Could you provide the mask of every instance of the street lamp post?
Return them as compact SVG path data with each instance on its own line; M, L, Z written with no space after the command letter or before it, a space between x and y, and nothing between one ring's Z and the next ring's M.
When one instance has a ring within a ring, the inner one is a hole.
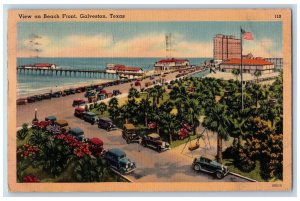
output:
M33 121L32 120L33 123L38 122L37 113L37 108L35 108L35 113Z

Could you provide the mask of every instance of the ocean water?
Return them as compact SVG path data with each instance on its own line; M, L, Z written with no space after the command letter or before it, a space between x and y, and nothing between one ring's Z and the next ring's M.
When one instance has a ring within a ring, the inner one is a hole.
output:
M43 75L31 73L32 74L17 73L17 97L26 97L31 95L43 93L60 90L66 87L72 87L80 85L86 85L95 83L112 78L102 77L87 77L80 75L75 76L55 75ZM140 67L146 70L153 70L154 63L163 58L17 58L17 66L26 64L43 63L51 63L56 64L59 68L72 69L72 68L79 69L98 70L105 69L107 64L110 63L122 64L127 66L136 67ZM202 64L205 60L209 60L211 58L189 58L191 65L197 65Z

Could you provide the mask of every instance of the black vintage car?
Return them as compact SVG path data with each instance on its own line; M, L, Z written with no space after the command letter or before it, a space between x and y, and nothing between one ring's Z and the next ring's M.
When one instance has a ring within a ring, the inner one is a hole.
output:
M62 96L63 92L62 91L59 91L52 93L52 95L53 98L58 98Z
M129 145L129 143L138 142L140 141L141 137L137 134L135 126L132 124L124 124L124 127L122 132L122 136L126 141Z
M46 93L41 95L42 99L51 99L52 98L52 94L50 93Z
M104 158L110 168L124 175L133 172L136 168L136 164L129 159L124 151L118 148L114 148L110 149L105 153Z
M153 134L146 135L143 137L141 143L143 146L152 148L159 152L161 152L170 149L170 147L169 143L162 141L159 135L155 133L151 133Z
M116 96L121 94L120 90L113 90L113 95Z
M227 167L219 163L213 159L214 158L201 156L199 158L195 158L193 161L192 167L195 171L199 171L206 172L212 174L213 174L219 179L221 179L227 175L229 171Z
M36 97L34 96L30 96L32 97L28 97L27 100L28 103L32 103L36 101Z
M80 141L84 141L85 137L84 136L84 132L81 128L75 127L77 128L73 128L68 131L68 135L69 134L73 136Z
M92 112L84 112L82 115L83 120L92 124L93 126L98 120L98 118L96 114Z
M98 119L98 127L104 129L108 131L115 130L117 129L116 125L114 125L111 119L103 117L102 117Z

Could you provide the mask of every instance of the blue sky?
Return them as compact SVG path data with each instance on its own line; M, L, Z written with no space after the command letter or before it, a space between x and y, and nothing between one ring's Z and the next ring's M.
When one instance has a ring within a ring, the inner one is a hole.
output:
M172 33L173 37L174 51L175 56L207 56L212 55L212 49L208 47L212 45L212 39L217 33L233 35L239 37L240 27L252 33L254 37L254 41L245 41L245 51L267 55L255 55L258 56L276 55L281 54L282 48L282 22L208 22L42 22L18 23L18 50L21 55L29 52L28 40L32 34L40 36L40 42L43 49L41 52L42 56L55 56L55 52L62 54L65 51L58 51L58 49L68 48L79 48L73 44L80 40L82 43L85 39L87 44L94 44L89 40L94 40L95 47L89 46L90 51L98 51L100 55L113 56L130 56L130 54L137 56L137 48L133 45L143 43L150 46L140 50L141 54L146 53L143 51L153 51L153 56L161 53L164 49L164 33ZM81 53L74 51L75 56ZM147 52L146 57L152 55ZM84 42L80 46L84 46ZM92 56L96 56L92 52Z

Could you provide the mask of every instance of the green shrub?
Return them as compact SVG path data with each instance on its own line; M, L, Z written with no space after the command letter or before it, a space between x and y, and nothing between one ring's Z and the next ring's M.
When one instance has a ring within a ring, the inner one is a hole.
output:
M18 131L17 132L17 139L20 140L24 140L28 134L29 130L28 128L28 124L24 123L22 126L22 129Z

